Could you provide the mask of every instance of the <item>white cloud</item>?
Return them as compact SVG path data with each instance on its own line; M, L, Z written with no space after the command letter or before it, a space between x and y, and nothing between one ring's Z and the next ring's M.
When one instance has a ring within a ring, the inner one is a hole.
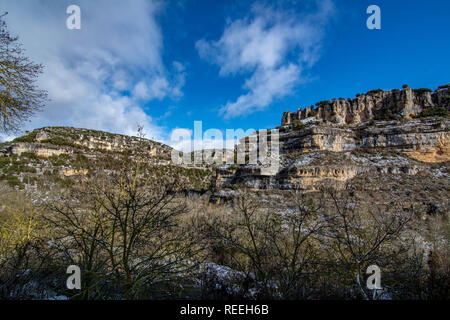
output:
M81 0L77 2L81 9L81 30L68 30L64 22L68 16L65 11L72 1L18 1L0 0L0 7L9 13L6 18L10 31L20 36L20 41L26 49L26 55L45 66L44 73L39 81L40 88L47 90L51 100L41 113L37 114L25 125L24 129L55 125L60 126L64 125L97 129L126 134L136 134L137 124L144 125L147 137L162 141L165 137L162 128L140 107L152 99L176 98L181 96L186 72L182 63L175 62L167 69L162 60L163 42L161 30L155 17L162 8L159 2L136 0L129 2L113 0Z
M299 82L301 74L300 66L292 63L288 65L284 65L276 69L256 70L250 79L247 79L245 83L244 88L248 89L248 93L239 97L235 102L227 103L220 111L225 114L226 117L231 117L238 116L245 113L249 113L260 110L269 105L275 97L281 97L289 94L292 90L295 84Z
M162 77L156 77L149 82L142 80L138 83L136 85L133 90L133 93L137 98L146 100L157 99L161 100L168 94L169 88L169 83L166 78Z
M184 66L180 62L174 61L172 65L173 65L174 73L173 77L170 82L165 76L156 76L151 79L145 79L138 82L133 89L133 93L136 98L145 100L149 100L156 99L161 100L168 96L172 98L177 98L183 95L181 90L185 83L185 78L186 74Z
M231 22L227 25L220 39L215 41L199 40L196 44L197 51L201 57L220 66L220 76L228 76L238 74L250 74L243 86L247 92L239 97L233 102L229 102L221 108L221 112L227 118L234 117L264 109L277 98L283 97L291 93L295 85L304 79L302 71L310 67L317 61L324 33L323 29L334 9L331 0L326 0L318 3L316 12L302 15L294 15L290 12L286 12L258 5L253 6L251 15Z

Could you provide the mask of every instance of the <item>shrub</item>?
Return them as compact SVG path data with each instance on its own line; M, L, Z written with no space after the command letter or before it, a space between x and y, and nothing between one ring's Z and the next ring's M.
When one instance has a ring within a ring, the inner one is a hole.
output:
M293 129L296 131L303 129L307 126L299 120L297 120L293 122Z
M20 156L28 159L37 160L40 158L35 154L31 152L22 152Z
M312 109L310 113L309 112L309 116L312 116L313 117L317 115L318 110L316 109Z
M18 167L18 173L36 173L36 169L34 167L26 166L28 165L23 165Z
M8 176L6 177L7 183L10 187L14 187L18 186L20 188L18 189L23 189L24 187L23 183L15 176Z
M33 131L21 137L19 137L13 140L13 142L25 142L30 143L35 141L36 137L36 132Z
M391 120L397 120L398 118L394 115L390 109L385 109L383 112L374 116L374 120L382 120L386 121Z
M7 157L0 157L0 168L7 166L10 162L10 159Z
M420 113L417 115L413 117L415 118L419 118L435 116L447 116L448 114L448 110L445 108L440 106L436 106L434 107L425 109Z
M420 89L415 89L413 90L416 95L420 95L428 92L432 92L432 90L428 88L418 88Z
M11 174L15 174L19 172L19 168L18 164L13 162L6 170L6 173Z
M68 146L76 148L77 146L70 142L66 140L61 137L53 137L49 139L47 139L42 141L42 143L46 143L61 146Z
M323 105L331 104L331 101L327 100L322 100L324 101L321 101L317 103L316 102L316 106L320 106L319 107Z
M375 90L371 90L367 92L368 95L372 95L380 93L384 90L381 89L373 89Z

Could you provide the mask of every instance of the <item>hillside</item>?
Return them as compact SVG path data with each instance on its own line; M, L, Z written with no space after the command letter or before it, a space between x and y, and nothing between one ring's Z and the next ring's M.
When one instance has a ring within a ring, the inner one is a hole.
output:
M329 106L319 102L313 117L308 108L300 110L297 114L284 113L279 131L279 166L274 170L266 170L266 166L258 162L250 164L248 160L249 140L257 142L261 136L258 132L241 140L240 146L235 147L234 156L229 151L223 152L222 159L217 159L216 165L205 165L206 157L218 157L210 150L203 150L203 161L195 165L178 165L171 163L172 147L149 140L92 130L63 127L49 127L34 130L12 141L0 145L0 180L6 180L10 186L25 188L29 186L46 185L41 181L44 176L54 182L67 183L84 176L88 176L101 166L117 167L124 161L135 161L139 158L144 159L149 168L175 167L191 179L193 190L216 190L244 187L261 190L278 190L299 189L313 191L328 185L338 189L353 181L362 178L395 180L408 177L433 181L441 179L442 186L448 186L448 164L450 160L449 109L448 98L449 85L441 87L434 92L406 87L402 90L384 92L377 90L356 98L342 109L339 100L334 100ZM330 117L329 109L336 114L346 113L346 119L352 118L366 121L353 121L351 125ZM244 145L246 154L246 164L226 164L227 158L233 162ZM391 114L391 118L382 120L376 114L382 112ZM430 111L440 109L439 103L446 103L444 110L437 114ZM411 116L404 110L415 110L416 115ZM268 139L271 144L269 129ZM375 188L377 184L369 184Z
M350 124L328 117L320 107L315 115L300 113L295 120L284 115L281 126L274 130L262 130L242 139L235 149L221 152L210 150L188 154L191 159L202 156L203 162L196 165L172 163L172 147L146 139L92 130L64 127L47 127L34 130L12 141L0 144L0 298L55 299L366 299L374 292L360 286L360 275L369 266L375 264L383 268L383 290L376 299L429 299L448 297L450 265L448 223L450 184L450 144L448 107L425 105L426 99L414 99L415 116L402 116L406 107L394 110L395 104L382 104L389 117L381 119L372 111ZM66 289L66 267L73 264L80 265L86 285L79 292ZM254 160L250 150L260 150L259 156ZM216 164L204 163L212 157L218 159ZM376 95L383 97L393 94L376 91ZM233 163L240 157L244 161L240 164Z
M4 180L11 186L16 186L22 189L32 188L37 190L50 188L53 183L59 183L65 185L72 184L78 179L88 177L98 169L113 170L121 167L123 163L138 161L143 161L147 164L149 169L163 174L165 170L176 169L189 179L192 189L204 189L208 187L209 181L209 172L196 168L188 168L171 165L171 157L172 147L147 139L116 134L93 130L64 127L45 127L28 132L23 136L6 143L0 144L0 180Z
M193 165L176 165L171 162L172 148L154 141L99 131L64 127L48 127L34 130L12 141L0 145L0 180L6 181L9 186L40 192L50 189L55 184L67 187L78 181L88 178L98 170L116 170L126 162L144 161L150 171L162 174L167 170L175 170L188 180L188 190L204 191L210 190L211 201L232 199L237 190L243 187L264 192L269 196L277 193L282 195L285 190L298 189L311 192L330 187L339 190L350 184L356 185L362 194L378 194L380 200L389 199L394 188L400 194L414 194L418 205L448 209L450 145L449 116L424 114L415 117L384 120L375 120L375 115L366 121L351 125L321 119L319 110L316 117L309 117L286 123L284 114L279 131L279 164L275 169L267 170L267 166L259 162L251 164L248 158L249 140L257 142L262 135L258 132L242 140L240 145L235 148L234 157L230 150L223 152L223 158L214 165L199 164ZM226 164L227 159L236 160L236 154L245 145L246 164ZM210 150L203 150L203 160L217 155ZM429 190L424 193L421 189L425 184ZM423 91L424 96L431 93ZM418 111L422 107L415 105ZM382 96L386 93L376 92Z
M426 172L440 176L447 172L450 159L449 109L449 86L442 86L432 94L430 90L414 90L408 87L402 90L385 92L376 90L372 93L358 97L355 101L366 101L365 105L355 102L360 107L354 108L350 105L342 109L336 109L340 100L335 100L329 106L319 102L319 106L312 115L309 108L299 110L297 114L285 112L282 118L281 126L277 128L279 132L279 142L280 165L277 171L264 170L265 165L249 164L237 167L223 166L218 169L216 182L218 186L224 187L239 183L251 188L262 189L289 189L295 186L305 190L315 190L324 185L341 186L355 177L374 175L378 176L405 175L412 176ZM348 120L351 114L353 119L360 119L349 124L338 121L339 117L330 117L330 112L338 114L344 112ZM241 140L242 145L248 144L250 140L258 142L260 134L256 133ZM391 114L390 118L380 120L377 111ZM417 115L411 116L405 111L413 108ZM393 95L404 96L406 100L392 99ZM446 103L444 108L436 103Z

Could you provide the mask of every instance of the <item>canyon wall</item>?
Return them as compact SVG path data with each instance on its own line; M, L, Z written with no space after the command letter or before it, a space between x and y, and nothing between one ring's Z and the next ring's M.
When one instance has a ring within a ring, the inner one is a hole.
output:
M373 119L381 120L398 119L410 119L429 109L440 107L450 111L450 95L449 91L450 85L444 85L433 91L425 88L419 89L413 89L407 86L400 90L396 89L389 91L384 91L380 89L370 91L365 94L357 95L354 99L349 98L347 99L341 98L330 101L323 101L316 103L316 107L312 106L304 108L298 108L297 112L288 111L283 113L281 122L283 126L292 124L296 121L306 119L312 117L340 124L355 125Z

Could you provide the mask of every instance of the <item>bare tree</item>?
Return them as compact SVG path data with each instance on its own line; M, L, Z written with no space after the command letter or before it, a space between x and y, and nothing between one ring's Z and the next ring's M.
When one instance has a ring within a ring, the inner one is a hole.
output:
M140 172L128 168L116 173L98 173L90 180L80 184L68 195L49 204L53 214L47 218L58 228L59 245L73 257L73 261L81 264L85 273L93 275L90 282L85 284L82 298L91 298L98 291L102 291L103 280L108 278L114 281L125 299L132 299L140 297L148 297L160 289L173 278L190 270L195 267L192 258L197 252L193 237L188 229L177 223L177 217L186 212L186 206L183 200L177 197L180 186L177 177L167 176L163 179L151 176L145 177L142 166Z
M26 195L0 184L0 299L27 299L46 298L54 280L54 258L47 245L46 227L41 218L41 211L35 208Z
M17 131L22 123L37 111L41 109L43 105L47 100L47 92L39 89L35 83L38 76L43 72L43 65L33 63L29 58L24 55L24 50L18 42L18 38L11 35L4 20L6 13L0 16L0 130L5 132L10 131Z
M209 241L213 241L216 245L221 244L226 252L227 262L230 267L246 274L241 284L240 297L248 297L248 293L251 288L256 289L256 298L277 298L292 299L307 298L309 294L310 275L314 274L319 251L317 247L321 244L315 238L325 226L324 220L320 219L319 209L306 195L296 191L289 196L292 205L288 208L263 208L259 196L245 191L235 198L233 206L233 215L214 219L210 218L206 224L208 228L205 233L209 235Z
M277 289L283 298L288 299L307 299L313 294L315 286L314 280L316 276L318 262L320 258L321 251L319 237L326 225L323 217L322 204L316 205L311 197L298 190L295 190L290 193L289 198L291 205L290 210L285 210L282 214L273 216L269 235L274 265L274 277L278 285Z
M337 272L344 276L340 279L345 282L340 284L345 288L345 283L348 279L349 288L356 287L364 299L380 298L388 288L384 287L382 292L368 290L362 278L368 266L374 264L387 271L399 255L407 252L407 248L397 243L408 222L412 219L414 212L412 207L393 202L385 206L379 206L374 203L366 203L354 197L355 191L351 186L347 186L346 190L338 191L329 189L325 191L329 196L335 209L329 220L328 236L331 242L329 252L331 261L337 262Z

